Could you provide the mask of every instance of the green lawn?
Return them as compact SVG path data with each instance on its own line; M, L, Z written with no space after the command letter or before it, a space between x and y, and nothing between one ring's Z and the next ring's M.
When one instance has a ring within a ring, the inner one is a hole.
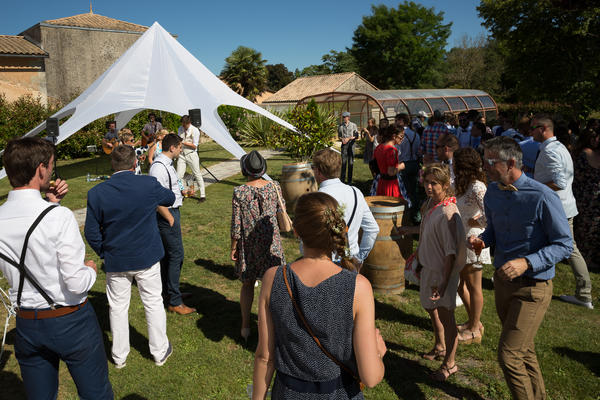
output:
M246 386L251 383L254 351L257 343L255 324L247 346L239 337L239 283L234 275L232 262L228 258L230 212L230 201L233 187L244 182L239 174L207 188L207 202L200 203L193 199L185 201L182 210L182 229L186 255L182 273L182 289L194 294L188 303L198 309L198 314L183 316L168 314L168 335L174 346L174 354L163 367L155 367L149 353L143 306L134 287L130 313L131 350L125 369L118 370L109 362L109 373L117 399L246 399ZM433 336L428 315L420 306L417 289L411 286L400 296L376 296L377 324L388 345L388 352L384 359L386 367L385 379L380 385L365 392L366 399L423 399L428 398L507 399L509 394L496 359L496 349L500 328L494 307L491 266L484 269L484 289L485 303L482 320L486 328L482 344L459 347L457 358L460 372L446 383L435 383L427 375L440 364L422 360L419 354L432 348ZM537 351L544 375L548 394L550 399L597 399L600 392L600 311L588 310L553 300L536 339ZM18 364L14 356L14 318L7 339L7 352L0 363L0 399L22 399L24 395ZM85 206L85 192L93 184L85 182L85 173L94 166L88 161L76 160L62 167L69 180L73 199L65 200L65 204L77 208ZM107 355L110 355L110 335L104 273L100 273L90 296L105 335ZM555 282L555 295L573 292L574 282L569 266L559 264ZM65 366L61 364L60 399L76 399L76 390ZM370 184L368 170L357 155L355 181L365 193ZM268 160L268 174L277 180L281 175L281 166L290 160L281 156ZM297 243L290 234L283 239L287 260L293 260L298 256ZM599 297L600 278L598 273L592 273L594 299ZM228 158L226 154L201 155L201 160ZM457 308L457 321L462 322L467 319L463 308ZM4 179L0 184L0 195L3 200L8 187ZM1 310L0 322L7 314ZM6 287L6 281L0 280L1 287Z

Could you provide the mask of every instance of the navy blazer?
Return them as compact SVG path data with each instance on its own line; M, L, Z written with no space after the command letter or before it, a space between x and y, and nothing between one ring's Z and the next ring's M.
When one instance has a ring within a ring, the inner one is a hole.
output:
M97 185L88 191L87 200L87 212L84 231L85 237L92 248L104 261L106 272L118 272L143 269L148 268L160 260L164 255L164 250L158 228L156 210L157 206L171 206L175 200L175 195L172 191L161 186L154 177L142 175L136 175L131 171L122 171L112 175L110 179Z

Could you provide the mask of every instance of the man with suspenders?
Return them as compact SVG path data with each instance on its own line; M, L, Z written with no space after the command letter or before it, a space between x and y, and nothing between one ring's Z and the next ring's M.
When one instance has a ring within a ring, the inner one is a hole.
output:
M19 363L27 397L31 399L56 398L58 390L58 368L60 359L66 363L77 388L80 399L113 399L102 335L96 316L86 296L96 281L96 266L92 259L84 262L85 248L75 217L69 209L57 204L69 192L67 183L59 179L51 184L55 153L54 146L49 142L40 138L24 138L10 141L6 146L3 161L11 186L7 201L0 208L0 269L10 285L9 295L12 303L18 307L16 321L15 355ZM41 192L45 193L47 199L42 199Z
M172 160L182 152L182 139L173 133L164 137L162 143L162 153L157 156L150 168L149 175L154 176L162 186L174 192L176 201L167 209L173 219L169 221L161 215L157 215L159 230L165 253L160 263L163 287L163 295L168 298L168 311L183 315L194 313L196 309L186 306L183 302L183 297L179 287L181 269L184 258L184 251L181 233L180 214L179 208L181 207L183 198L182 194L183 186L173 166Z
M409 115L400 113L395 116L395 124L404 127L404 139L400 145L399 152L399 162L404 162L406 168L400 172L403 181L409 198L411 202L410 215L411 221L416 224L420 221L419 215L420 203L418 196L418 178L420 167L420 135L408 127L409 119Z

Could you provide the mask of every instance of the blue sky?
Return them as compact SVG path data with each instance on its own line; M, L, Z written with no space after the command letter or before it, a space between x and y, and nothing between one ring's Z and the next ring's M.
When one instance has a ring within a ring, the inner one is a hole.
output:
M278 0L231 1L179 0L163 1L147 0L98 0L92 2L94 13L147 26L157 21L168 31L177 35L180 42L185 47L214 73L219 74L228 55L240 45L251 47L261 52L264 58L271 64L283 63L291 70L321 63L321 56L332 50L341 51L351 46L353 33L365 15L371 15L371 4L384 4L390 7L396 7L400 1L381 1L375 2L356 0L339 1L321 0L287 1ZM89 0L30 0L24 3L13 1L4 3L0 15L0 34L15 35L44 20L60 18L89 12ZM451 35L448 41L448 49L456 45L462 36L467 34L473 37L486 32L476 11L479 0L423 0L415 2L444 13L445 22L453 22Z

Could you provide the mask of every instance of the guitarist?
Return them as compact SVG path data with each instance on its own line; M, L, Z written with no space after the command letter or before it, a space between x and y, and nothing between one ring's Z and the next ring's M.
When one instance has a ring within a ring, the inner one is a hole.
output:
M106 154L110 154L115 146L117 145L118 137L118 133L116 129L116 121L109 121L108 124L108 132L106 132L102 141L102 146Z
M161 122L156 121L156 115L153 113L148 114L149 122L145 124L143 128L141 133L142 139L142 146L150 145L154 142L156 137L156 133L162 129L163 129Z

